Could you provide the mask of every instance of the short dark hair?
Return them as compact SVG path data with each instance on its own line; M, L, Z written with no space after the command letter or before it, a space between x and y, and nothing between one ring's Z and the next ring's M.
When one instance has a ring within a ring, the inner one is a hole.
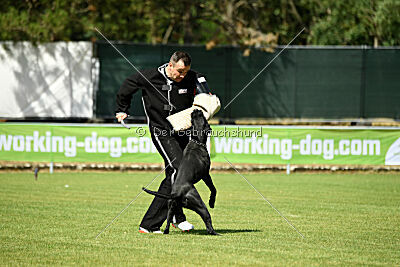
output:
M171 62L176 63L180 60L182 60L185 66L190 66L191 64L191 58L189 54L185 52L181 51L177 51L173 53L170 59Z

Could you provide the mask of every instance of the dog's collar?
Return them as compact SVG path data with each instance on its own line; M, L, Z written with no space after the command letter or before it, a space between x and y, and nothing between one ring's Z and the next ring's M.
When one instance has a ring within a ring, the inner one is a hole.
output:
M194 139L190 139L190 141L191 141L206 148L207 148L206 144L204 144Z

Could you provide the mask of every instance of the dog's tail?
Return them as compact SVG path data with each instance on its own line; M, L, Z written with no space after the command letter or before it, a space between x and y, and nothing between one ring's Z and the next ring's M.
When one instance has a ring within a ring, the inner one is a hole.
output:
M153 191L150 190L145 188L146 187L142 187L142 191L143 190L148 193L156 196L162 198L167 199L171 199L171 196L169 195L164 194Z

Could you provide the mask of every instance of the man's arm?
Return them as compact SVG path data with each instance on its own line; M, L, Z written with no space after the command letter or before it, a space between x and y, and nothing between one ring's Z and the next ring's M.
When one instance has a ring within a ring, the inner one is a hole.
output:
M139 82L140 77L138 73L135 73L124 81L117 94L116 101L116 118L117 118L119 122L124 119L128 116L128 112L130 107L133 94L137 92L140 88L139 86L140 84L140 80Z

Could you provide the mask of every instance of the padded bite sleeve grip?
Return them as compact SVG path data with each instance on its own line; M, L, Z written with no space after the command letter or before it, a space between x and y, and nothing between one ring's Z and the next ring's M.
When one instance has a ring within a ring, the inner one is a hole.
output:
M206 80L204 76L202 75L197 75L196 80L196 95L202 93L210 94L210 90L209 88Z

